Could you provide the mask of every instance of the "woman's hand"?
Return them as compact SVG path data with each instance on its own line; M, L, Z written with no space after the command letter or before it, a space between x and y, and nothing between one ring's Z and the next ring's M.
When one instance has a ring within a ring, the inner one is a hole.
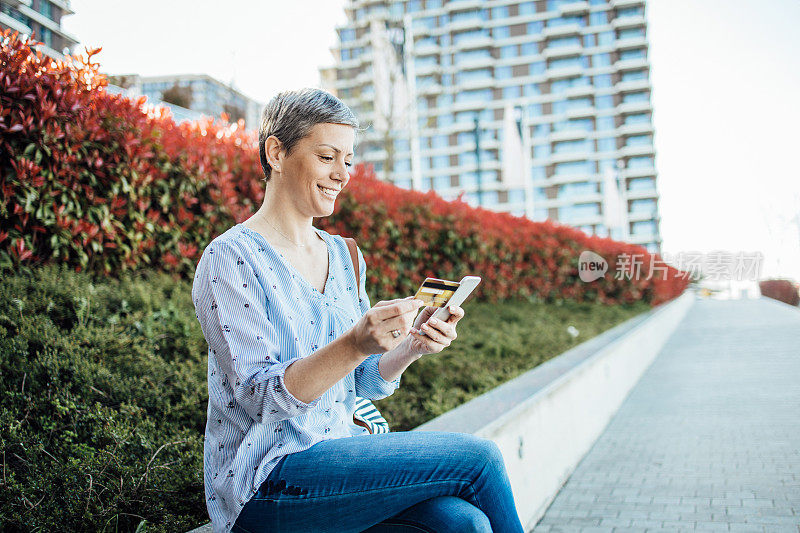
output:
M368 310L356 324L351 328L350 333L355 348L364 355L386 352L396 347L406 339L412 327L412 323L420 307L424 305L423 301L412 297L377 302L372 308ZM395 338L391 332L398 329L399 333Z
M427 307L420 313L416 320L408 338L408 350L415 355L422 355L440 352L449 345L457 338L456 325L460 319L464 317L465 313L461 307L451 305L448 309L450 316L447 321L443 321L431 318L437 308ZM424 337L419 331L425 332Z

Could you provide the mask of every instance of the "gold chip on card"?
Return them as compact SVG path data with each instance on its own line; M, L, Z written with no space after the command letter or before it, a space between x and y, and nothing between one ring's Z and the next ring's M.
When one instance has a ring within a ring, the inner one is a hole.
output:
M433 278L426 278L415 295L414 298L424 301L426 306L439 308L445 306L460 284L457 282Z

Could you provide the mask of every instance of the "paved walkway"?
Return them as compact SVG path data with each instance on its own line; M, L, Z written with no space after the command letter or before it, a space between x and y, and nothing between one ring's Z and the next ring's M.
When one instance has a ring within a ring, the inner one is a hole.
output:
M533 532L667 531L800 532L800 311L776 302L765 299L728 301L698 300L618 411L606 429L557 496Z

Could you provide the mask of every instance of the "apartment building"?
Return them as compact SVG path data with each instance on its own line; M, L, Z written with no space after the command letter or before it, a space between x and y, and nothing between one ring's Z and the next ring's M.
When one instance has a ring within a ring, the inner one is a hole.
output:
M324 86L351 106L368 129L361 137L357 154L362 161L373 165L379 177L402 187L435 191L448 200L461 194L470 204L540 220L550 219L580 228L589 234L615 237L660 252L660 238L645 0L550 0L522 1L494 0L350 0L346 5L347 23L338 28L337 64L323 72Z
M71 52L72 47L78 43L77 39L63 30L61 26L61 20L63 16L73 14L68 0L0 0L0 28L16 31L23 35L33 35L35 39L43 43L42 52L55 59L63 59L64 55Z

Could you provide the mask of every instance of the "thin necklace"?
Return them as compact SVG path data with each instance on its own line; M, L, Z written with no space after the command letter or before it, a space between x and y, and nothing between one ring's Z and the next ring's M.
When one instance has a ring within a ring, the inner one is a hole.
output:
M278 228L268 220L269 219L264 218L271 226L283 236L298 247L305 247L308 245L298 243L289 237L285 234Z

